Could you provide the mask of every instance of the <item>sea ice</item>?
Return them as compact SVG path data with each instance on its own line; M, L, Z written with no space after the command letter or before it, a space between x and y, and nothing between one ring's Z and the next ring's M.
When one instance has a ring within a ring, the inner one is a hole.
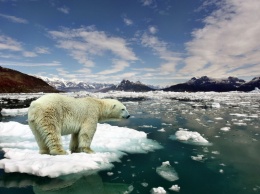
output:
M28 112L28 108L22 108L18 109L2 109L1 111L1 115L4 116L13 116L22 115L26 115Z
M7 123L0 122L0 147L5 152L4 159L0 160L0 166L6 173L17 172L32 174L38 176L47 176L52 178L64 175L83 172L91 174L100 170L113 168L112 162L119 161L121 157L127 153L146 153L162 147L156 142L147 138L147 136L144 132L140 132L130 128L113 126L106 124L98 124L97 130L92 143L92 149L97 153L91 154L79 153L75 153L67 155L56 156L46 155L42 155L38 153L38 148L30 129L28 125L24 125L16 122L5 122ZM69 136L63 136L63 142L65 149L68 149L69 141Z
M174 168L170 165L169 161L165 161L167 162L163 162L161 166L156 168L156 172L162 177L167 180L172 182L178 180L179 178L177 173Z
M174 191L176 192L179 192L180 191L180 187L177 185L171 185L173 186L168 189Z
M166 194L167 193L163 187L159 187L157 188L152 188L151 193L152 194Z
M169 138L173 140L177 140L181 142L190 144L199 145L212 145L208 141L197 132L188 131L187 129L178 129L180 130L176 132L175 135L171 135Z
M225 131L229 131L230 129L230 127L223 127L219 130Z
M205 160L204 155L199 155L195 156L191 156L192 160L198 161L202 161L201 162Z
M220 108L220 104L217 102L213 102L211 105L212 108Z
M165 129L163 128L156 131L162 132L165 132Z

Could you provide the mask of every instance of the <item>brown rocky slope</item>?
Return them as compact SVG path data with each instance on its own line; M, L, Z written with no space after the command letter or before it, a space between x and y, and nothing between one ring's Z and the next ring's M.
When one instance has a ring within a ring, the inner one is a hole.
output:
M22 73L21 72L6 68L0 66L0 93L32 93L45 92L47 93L60 92L42 80L38 78Z

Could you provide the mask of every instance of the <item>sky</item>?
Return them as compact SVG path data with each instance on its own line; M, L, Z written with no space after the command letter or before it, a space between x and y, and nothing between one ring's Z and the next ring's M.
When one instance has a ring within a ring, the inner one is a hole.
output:
M140 81L146 84L166 86L184 82L193 77L207 76L215 78L225 78L233 76L248 80L260 75L260 0L254 0L109 0L0 0L0 66L17 70L27 74L52 78L60 78L68 80L104 83L119 83L123 78L132 81Z

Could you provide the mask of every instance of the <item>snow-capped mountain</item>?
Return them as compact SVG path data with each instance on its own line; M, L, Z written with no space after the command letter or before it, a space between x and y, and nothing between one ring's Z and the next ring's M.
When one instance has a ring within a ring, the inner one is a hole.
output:
M185 83L174 85L164 89L164 91L177 91L181 92L185 91L189 92L206 91L214 91L219 92L234 91L239 90L239 87L244 84L247 83L243 80L235 77L229 77L225 79L219 79L211 78L206 76L202 76L204 77L196 78L194 77Z
M152 91L156 89L153 89L144 84L139 81L135 82L132 82L128 80L123 80L117 85L115 85L111 87L101 90L102 92L113 91L126 91L143 92Z
M88 83L80 81L67 81L63 79L54 78L40 77L42 79L50 85L61 91L68 92L74 92L83 91L96 92L103 89L113 86L113 84L92 83Z
M254 78L250 81L243 84L239 87L239 91L251 91L257 89L255 88L260 88L260 77L256 77Z

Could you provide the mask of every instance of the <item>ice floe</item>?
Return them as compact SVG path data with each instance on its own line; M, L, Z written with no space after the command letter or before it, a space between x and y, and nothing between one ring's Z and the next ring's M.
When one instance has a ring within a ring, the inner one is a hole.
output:
M220 129L220 130L225 131L229 131L230 129L230 127L223 127L221 128Z
M162 128L156 131L162 132L165 132L165 130L166 129Z
M181 142L190 144L199 145L211 145L211 143L203 137L198 132L188 131L187 129L183 129L181 128L174 134L176 135L171 135L169 138L173 140L177 140Z
M152 188L151 193L152 194L166 194L167 193L163 187L159 187L157 188Z
M205 159L204 155L199 155L195 156L191 156L192 160L203 162Z
M179 179L178 174L172 166L170 165L169 161L165 161L167 162L162 162L162 165L161 166L156 168L156 172L162 177L167 180L172 182L175 181Z
M179 192L180 191L180 187L177 185L173 185L168 189L176 192Z
M146 133L137 131L133 129L122 127L112 126L108 124L98 124L97 130L92 143L92 148L95 152L94 154L76 153L58 156L42 155L38 153L38 148L30 129L28 125L24 125L16 122L5 122L7 123L0 122L0 147L5 152L4 159L0 160L0 166L6 173L17 172L32 174L38 176L59 177L57 176L66 175L74 173L93 173L105 169L109 169L113 167L112 162L120 161L120 158L127 153L146 153L162 148L156 141L148 139ZM65 149L68 149L70 136L63 136L63 142Z
M23 108L19 109L2 109L1 111L1 115L4 116L13 116L22 115L26 115L28 112L28 108Z

